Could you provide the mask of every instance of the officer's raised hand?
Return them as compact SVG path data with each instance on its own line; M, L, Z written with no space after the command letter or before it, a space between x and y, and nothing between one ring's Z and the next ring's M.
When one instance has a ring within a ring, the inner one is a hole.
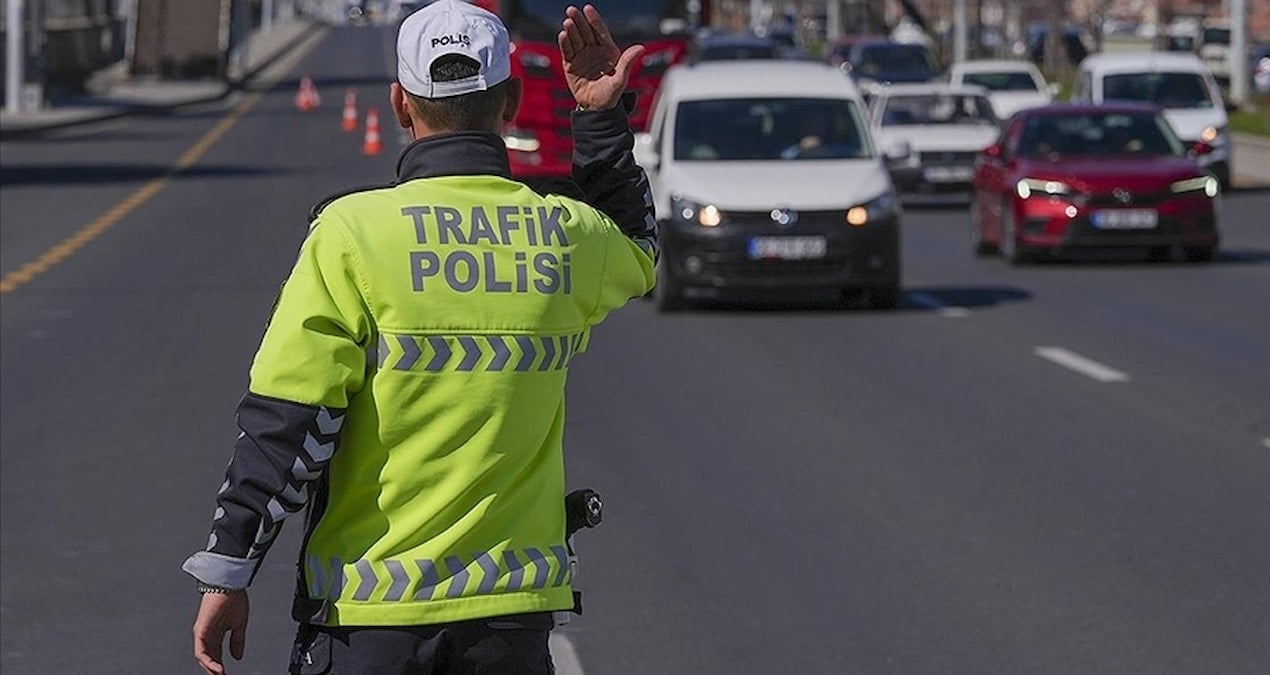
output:
M584 110L607 110L617 106L624 91L631 71L646 49L641 45L634 45L623 51L618 48L597 9L589 4L580 10L574 6L569 6L558 39L567 83L578 105Z

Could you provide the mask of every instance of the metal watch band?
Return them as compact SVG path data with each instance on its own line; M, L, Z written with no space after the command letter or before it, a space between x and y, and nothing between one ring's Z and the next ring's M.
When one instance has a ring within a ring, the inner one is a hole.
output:
M235 592L240 589L234 589L206 584L202 582L198 582L195 589L201 594L213 593L220 594L227 594Z

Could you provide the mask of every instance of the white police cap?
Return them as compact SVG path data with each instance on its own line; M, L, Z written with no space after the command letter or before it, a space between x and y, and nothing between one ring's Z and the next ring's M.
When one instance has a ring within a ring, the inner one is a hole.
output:
M425 98L442 98L483 91L508 79L511 75L509 37L506 27L497 16L464 0L437 0L410 15L402 22L397 36L398 81L407 92Z

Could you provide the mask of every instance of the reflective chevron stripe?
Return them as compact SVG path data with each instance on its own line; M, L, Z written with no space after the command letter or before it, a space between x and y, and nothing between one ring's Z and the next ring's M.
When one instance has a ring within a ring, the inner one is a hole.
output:
M380 369L408 372L548 372L566 370L573 358L582 351L588 336L588 331L548 336L504 335L427 335L381 334L368 362L377 364Z
M572 577L566 547L556 546L482 553L466 556L447 556L440 560L422 559L413 560L391 559L374 562L364 559L349 563L333 557L328 568L316 555L305 558L310 598L362 602L422 602L566 586Z

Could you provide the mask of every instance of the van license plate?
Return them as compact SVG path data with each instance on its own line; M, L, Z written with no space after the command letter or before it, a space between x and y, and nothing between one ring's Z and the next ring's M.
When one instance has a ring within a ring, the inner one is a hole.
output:
M1101 229L1152 229L1158 225L1158 212L1150 209L1116 209L1096 211L1092 219L1094 226Z
M822 236L803 236L799 237L753 237L749 240L748 251L750 259L770 259L793 260L819 259L825 257L827 253L827 239Z

